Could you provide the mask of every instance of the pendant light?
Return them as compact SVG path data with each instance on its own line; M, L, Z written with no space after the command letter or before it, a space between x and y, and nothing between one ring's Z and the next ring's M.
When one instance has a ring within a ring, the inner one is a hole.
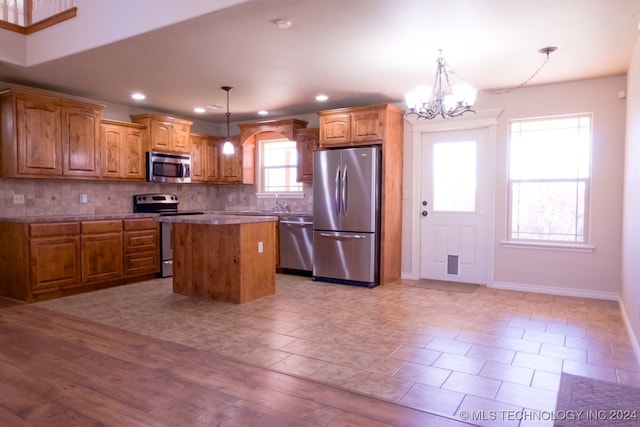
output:
M223 145L222 150L223 155L231 155L235 154L235 147L231 141L230 134L230 122L229 99L229 91L234 88L230 86L224 86L220 87L227 92L227 109L226 114L227 134L227 138Z

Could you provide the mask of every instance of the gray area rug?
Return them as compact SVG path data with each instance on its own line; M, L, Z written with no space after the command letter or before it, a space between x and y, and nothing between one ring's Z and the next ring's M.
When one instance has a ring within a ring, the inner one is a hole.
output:
M558 427L573 426L640 426L640 388L634 388L614 383L562 373L556 406L554 426Z
M410 286L414 287L437 290L467 293L472 293L477 289L479 285L475 284L446 281L432 280L428 279L421 279L411 283Z

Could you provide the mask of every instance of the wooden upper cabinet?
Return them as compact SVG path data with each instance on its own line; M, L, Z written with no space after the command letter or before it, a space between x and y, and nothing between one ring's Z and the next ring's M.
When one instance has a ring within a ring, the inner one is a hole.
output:
M175 120L173 124L173 129L171 135L173 139L171 140L172 146L172 150L177 152L190 153L190 131L192 122L180 121Z
M351 112L351 140L354 144L359 143L365 143L369 142L378 143L382 142L384 138L384 130L386 109L376 108L376 109L357 111Z
M220 181L226 183L242 183L242 177L243 173L242 162L243 151L240 142L240 136L237 135L230 138L235 150L234 154L228 155L222 153L222 145L226 141L226 137L218 138L220 165Z
M63 174L67 176L90 177L98 178L100 174L100 109L85 104L68 101L62 101L62 139L63 165Z
M356 145L383 144L390 134L394 132L390 127L389 115L403 114L399 108L391 104L380 104L370 106L338 109L319 112L320 120L320 147L326 147Z
M51 96L11 89L0 92L0 114L2 122L2 170L1 175L5 177L98 178L100 174L100 116L103 106L77 101L65 100Z
M348 113L333 113L333 114L320 115L320 138L322 146L341 145L347 145L351 143L351 115Z
M148 147L146 151L189 153L191 152L191 129L192 121L171 117L152 114L144 114L130 116L132 122L147 126L147 141Z
M216 137L205 135L191 134L192 176L192 181L197 182L220 183L242 183L242 176L243 174L242 163L243 152L239 135L231 136L231 141L234 145L235 149L235 153L231 155L222 154L222 146L226 140L226 137Z
M295 137L298 163L297 166L297 181L302 182L309 183L313 182L313 154L319 145L319 128L305 128L295 130Z
M251 142L250 138L262 132L273 132L281 134L285 138L292 140L294 139L294 134L297 129L306 128L308 122L296 119L285 119L283 120L263 121L259 122L239 124L240 132L240 143L244 146L247 142Z
M211 137L207 142L205 146L205 177L207 182L219 182L221 178L220 167L221 147L218 141L219 138Z
M190 134L191 142L191 178L192 182L206 182L206 149L207 141L212 138L206 135L194 134Z
M102 147L101 161L103 177L116 180L145 181L145 166L144 143L145 127L140 125L130 123L107 120L102 120L101 126L102 130L101 143Z

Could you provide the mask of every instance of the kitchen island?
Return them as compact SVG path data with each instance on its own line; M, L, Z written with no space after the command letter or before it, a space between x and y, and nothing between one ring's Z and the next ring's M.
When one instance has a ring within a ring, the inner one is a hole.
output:
M276 216L254 216L206 214L198 215L158 216L157 221L173 223L173 291L179 294L235 303L245 303L275 293L276 237L276 227L278 219Z

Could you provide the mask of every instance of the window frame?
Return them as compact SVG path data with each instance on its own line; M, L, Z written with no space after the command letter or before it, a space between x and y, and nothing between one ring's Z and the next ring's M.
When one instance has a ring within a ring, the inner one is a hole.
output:
M507 167L507 205L506 238L502 243L502 247L524 247L537 249L583 251L591 252L595 249L591 244L591 235L590 231L591 225L591 196L593 164L593 113L577 113L572 114L548 116L509 120L506 163ZM540 122L575 118L576 119L589 118L589 158L587 170L588 177L564 178L512 178L511 163L511 158L513 127L514 123L535 122ZM535 239L513 238L514 227L513 214L514 183L528 183L554 183L569 182L584 185L583 227L582 240Z
M279 143L287 141L293 142L296 149L296 162L295 166L285 166L272 169L278 169L291 168L295 169L293 174L297 176L298 159L297 150L297 144L295 141L282 137L284 138L257 140L256 143L256 192L257 190L256 196L260 198L266 198L280 196L284 196L289 198L302 197L304 194L302 182L295 182L299 185L300 191L265 191L265 184L264 173L265 169L264 162L264 146L273 143Z

